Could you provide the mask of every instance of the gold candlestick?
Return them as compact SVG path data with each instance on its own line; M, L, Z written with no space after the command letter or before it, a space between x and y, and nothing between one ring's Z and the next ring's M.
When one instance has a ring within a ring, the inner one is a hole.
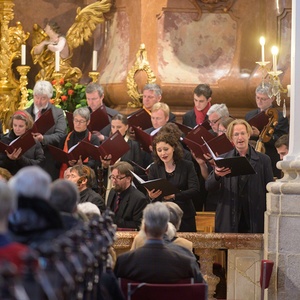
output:
M30 70L30 66L25 66L21 65L23 66L17 66L17 68L16 68L20 75L19 83L19 87L21 94L21 100L19 104L19 109L23 110L25 107L28 100L28 89L27 91L28 80L27 75Z
M63 77L63 74L55 71L54 73L53 71L53 78L55 82L54 87L56 91L56 96L54 100L54 105L59 105L61 101L62 88L60 82L60 81Z
M91 71L93 72L89 72L89 77L92 78L92 82L97 82L99 78L99 72Z

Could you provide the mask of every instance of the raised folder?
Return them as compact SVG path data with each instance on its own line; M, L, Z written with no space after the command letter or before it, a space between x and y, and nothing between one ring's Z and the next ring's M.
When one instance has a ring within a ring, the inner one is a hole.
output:
M226 177L230 177L243 175L247 175L256 174L255 170L253 168L248 160L245 156L238 156L226 158L221 157L217 157L205 140L203 138L203 140L211 155L216 165L220 168L225 167L223 168L228 168L232 171L231 172L230 174L226 175Z
M99 131L103 129L105 127L110 124L109 118L104 104L98 108L98 109L91 113L90 118L90 122L88 126L88 128L91 132L94 131ZM73 113L69 112L66 112L66 116L70 131L74 130L73 119Z
M114 164L119 158L127 152L130 148L128 144L125 140L124 138L119 131L116 131L116 132L105 140L99 147L93 145L89 143L83 142L91 156L96 160L100 160L100 156L103 158L108 155L112 156L110 164Z
M140 144L142 148L145 152L151 153L151 151L149 147L151 146L154 138L154 136L152 136L144 131L135 126L133 126L133 129L135 133L135 137L136 139Z
M32 147L36 144L31 131L29 130L28 130L21 136L20 136L14 140L8 145L0 141L0 152L4 152L6 151L11 154L15 149L19 149L20 148L22 149L20 155L21 156Z
M127 118L129 126L131 127L133 126L140 127L144 130L149 128L152 127L151 117L149 113L144 109L143 108L129 115Z
M40 133L43 135L44 134L52 127L56 124L55 123L52 111L51 109L47 109L34 123L32 129L30 129L31 132Z
M166 196L178 193L179 191L179 189L168 181L169 180L161 178L157 179L151 180L146 181L133 172L131 171L132 174L139 184L141 185L148 190L161 190L162 192L161 196Z
M255 127L260 131L267 125L269 121L269 117L267 115L265 111L263 111L253 117L247 121L250 125Z

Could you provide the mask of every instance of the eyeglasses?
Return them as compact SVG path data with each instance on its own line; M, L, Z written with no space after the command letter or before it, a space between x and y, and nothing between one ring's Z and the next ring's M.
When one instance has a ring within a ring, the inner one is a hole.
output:
M73 122L76 123L82 124L87 122L88 121L84 120L73 119Z
M109 178L111 180L119 180L119 181L125 178L126 176L121 177L119 176L110 175Z
M215 120L209 121L211 120L208 121L210 125L214 125L223 117L221 117L216 120Z

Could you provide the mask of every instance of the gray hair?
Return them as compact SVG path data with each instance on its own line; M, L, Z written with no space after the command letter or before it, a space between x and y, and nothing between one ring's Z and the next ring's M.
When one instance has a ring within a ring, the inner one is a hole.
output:
M11 212L14 210L15 210L17 201L16 196L16 195L13 191L4 180L0 180L0 220L6 220Z
M33 95L45 95L50 99L52 98L53 92L53 88L52 84L48 81L37 81L33 89Z
M229 112L227 106L224 104L215 104L211 106L207 113L208 116L212 114L212 113L216 113L221 117L219 118L229 117Z
M148 204L146 207L143 212L143 217L146 230L152 237L156 237L159 238L163 236L166 231L168 223L170 218L170 214L168 209L163 203L159 202L154 202L156 203Z
M62 212L73 213L76 209L78 202L79 204L80 197L78 189L76 185L72 182L68 180L64 179L57 179L52 183L51 188L51 195L49 201L57 210Z
M265 82L266 83L261 84L258 86L257 87L255 93L257 94L261 94L268 95L269 91L269 89L270 91L272 87L271 86L269 83Z
M162 96L162 91L159 85L158 85L154 83L150 83L148 84L147 84L144 86L143 91L147 90L154 91L155 95L158 96Z
M170 216L170 220L169 222L173 224L177 231L178 230L179 230L181 224L181 220L183 215L183 211L182 210L176 203L168 201L169 202L164 202L165 206L168 208Z
M77 108L73 113L73 117L77 115L81 116L83 118L87 121L91 120L90 119L90 109L89 111L88 107L79 107L81 108Z
M86 94L89 94L95 92L93 91L97 91L100 97L102 97L104 95L104 91L103 87L99 84L94 82L89 83L86 87L86 91L85 89Z
M51 182L51 178L49 174L41 168L37 166L27 166L18 171L8 182L10 188L15 191L17 196L22 196L30 198L37 198L45 200L49 200L51 192L50 186Z

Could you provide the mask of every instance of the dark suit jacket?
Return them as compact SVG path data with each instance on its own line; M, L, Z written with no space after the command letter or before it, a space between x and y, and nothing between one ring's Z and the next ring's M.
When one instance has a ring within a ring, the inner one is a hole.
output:
M193 128L197 125L196 120L196 116L193 108L192 110L188 111L183 115L182 120L182 124L190 127Z
M115 212L114 223L120 228L130 228L139 229L141 223L142 215L144 209L148 203L148 201L145 195L134 187L130 186L129 188L121 193L121 200L119 205L119 209ZM114 211L114 202L116 195L116 191L112 188L108 197L107 203L107 207Z
M210 173L206 181L206 187L208 191L217 191L218 200L215 221L215 231L225 233L237 233L238 229L241 212L241 199L244 199L248 205L249 209L250 223L250 233L264 233L264 213L266 209L266 185L273 180L273 176L271 166L271 161L267 155L257 152L251 146L250 153L250 163L256 172L256 174L230 177L223 177L218 180L215 177L214 170ZM225 158L234 156L235 150L234 149L221 156Z
M180 228L180 231L192 232L196 231L195 218L196 212L193 203L193 198L199 197L199 183L197 175L192 161L182 159L176 163L176 167L174 172L174 176L168 179L171 183L177 187L180 191L179 193L175 194L175 198L174 202L179 205L183 212L183 216ZM163 164L154 163L150 167L148 176L149 180L154 179L162 178L166 178L166 174L165 169ZM157 198L158 201L162 199Z
M47 131L44 135L44 139L42 143L45 156L45 162L42 166L51 176L53 180L57 179L59 176L59 169L55 163L50 152L47 147L48 144L58 147L61 142L65 136L67 128L66 121L64 115L63 110L49 103L47 110L51 108L55 124L55 125ZM35 116L33 112L34 106L33 104L25 110L35 119Z
M100 130L100 133L106 137L108 137L110 135L111 131L111 126L109 123L107 126ZM106 106L105 106L108 116L110 123L111 121L111 119L114 115L118 114L118 111L113 109Z
M166 246L162 241L147 241L145 245L135 250L122 254L118 256L114 270L117 277L129 279L135 281L151 283L173 283L183 279L195 277L195 273L191 263L191 259L187 256Z
M284 134L288 134L289 132L289 123L288 118L284 118L282 112L278 110L278 123L276 127L275 128L274 133L272 138L269 142L265 143L264 144L266 150L266 154L271 158L273 173L274 177L280 178L281 176L281 170L277 169L276 164L280 159L280 158L277 152L275 145L274 145L278 138ZM251 111L246 114L245 118L246 122L261 112L260 109L256 109ZM251 137L252 140L258 140L258 138L256 137Z

